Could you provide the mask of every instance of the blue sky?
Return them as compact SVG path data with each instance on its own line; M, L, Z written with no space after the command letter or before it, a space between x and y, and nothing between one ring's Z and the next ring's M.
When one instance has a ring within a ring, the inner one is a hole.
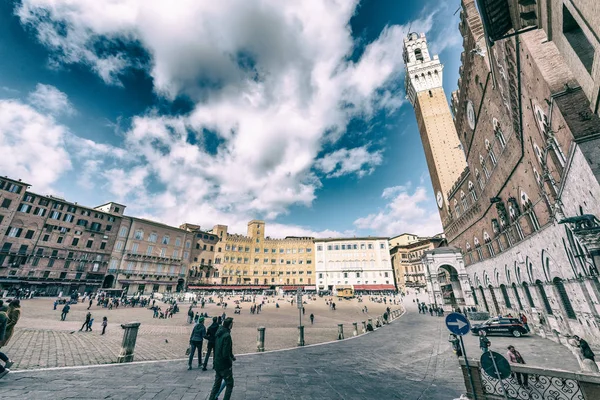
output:
M72 2L65 0L24 0L20 2L0 2L0 132L0 174L23 179L38 193L58 195L90 206L113 200L127 204L127 214L156 219L170 224L197 223L206 228L225 223L235 232L243 232L248 219L266 219L268 235L396 235L407 231L425 235L441 231L414 113L404 98L402 40L409 30L427 33L431 51L445 63L444 85L448 95L456 87L462 42L457 28L459 0L392 0L283 2L272 0L202 2L186 0L175 3L156 0L125 0L109 2Z

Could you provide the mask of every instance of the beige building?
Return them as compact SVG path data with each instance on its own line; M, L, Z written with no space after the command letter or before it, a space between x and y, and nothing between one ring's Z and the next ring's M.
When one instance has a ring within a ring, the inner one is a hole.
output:
M266 288L273 286L281 287L288 286L315 286L314 269L313 237L287 237L283 239L276 239L265 236L265 221L253 220L248 223L248 230L246 235L227 233L227 226L217 225L210 231L220 239L213 264L216 264L221 285L262 286Z
M405 88L407 96L414 108L430 175L434 191L442 220L446 217L448 206L447 194L461 173L466 167L465 155L460 143L443 87L443 66L437 55L431 57L428 50L427 41L424 34L410 33L404 40L404 57L406 68Z
M124 216L119 227L106 281L114 280L112 287L119 289L130 295L138 293L145 294L156 292L173 292L185 290L185 279L192 249L192 241L193 233L186 230L139 218Z
M444 240L442 235L431 237L420 237L416 235L407 233L391 238L390 239L390 252L396 285L400 291L407 287L426 287L426 282L425 266L422 260L425 251L439 247Z
M199 225L185 224L180 227L190 232L189 235L191 242L192 249L188 269L187 285L190 290L196 289L203 285L211 285L220 283L220 272L218 267L222 260L223 246L218 236L210 232L201 230Z

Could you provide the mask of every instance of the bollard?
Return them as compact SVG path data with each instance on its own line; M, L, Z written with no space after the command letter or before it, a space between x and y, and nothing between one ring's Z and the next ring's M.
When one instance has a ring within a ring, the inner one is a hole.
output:
M362 332L365 333L367 332L366 321L362 321Z
M304 326L298 326L298 330L299 334L298 339L298 346L303 346L305 345L304 336Z
M139 326L142 325L138 322L133 322L126 324L121 324L121 326L124 330L124 334L122 342L121 349L119 355L117 359L117 363L121 363L132 362L134 359L134 352Z
M357 327L358 323L357 322L353 322L353 336L357 336L358 334L358 325Z
M258 327L257 330L258 332L257 349L258 352L264 352L265 348L264 344L265 340L265 327Z
M338 324L338 340L340 340L344 339L343 326L343 324Z

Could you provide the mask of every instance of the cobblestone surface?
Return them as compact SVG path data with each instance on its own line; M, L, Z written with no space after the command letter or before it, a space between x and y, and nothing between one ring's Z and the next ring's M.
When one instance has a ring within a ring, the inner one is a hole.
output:
M454 399L465 390L456 358L444 338L439 318L424 318L413 312L377 331L349 340L315 346L269 353L239 356L234 366L235 385L232 399L399 399ZM187 371L184 360L164 362L39 371L23 371L11 374L0 381L0 397L10 399L79 399L83 398L126 399L206 399L212 384L213 372Z
M60 321L60 307L54 312L52 305L53 299L33 299L22 302L22 316L8 345L3 349L15 362L13 369L25 369L102 364L116 362L123 334L119 324L134 321L142 322L136 344L135 357L136 361L177 359L183 357L188 344L192 326L186 322L189 304L180 305L181 311L171 319L152 319L152 311L141 308L122 308L110 310L92 306L91 311L94 320L92 332L79 332L87 311L87 303L74 305L65 322ZM248 353L256 351L257 326L266 326L265 350L271 350L295 347L297 342L298 309L284 300L280 301L281 308L277 309L274 302L268 303L260 314L249 314L249 303L242 303L242 314L233 315L231 298L226 314L235 318L236 328L232 333L235 353ZM337 311L331 311L325 304L325 299L318 298L305 304L306 314L304 318L306 344L319 343L337 339L337 323L343 323L347 333L351 331L353 321L358 322L381 315L386 305L372 302L367 299L362 304L355 301L337 301ZM223 310L215 305L208 305L202 310L211 315L221 315ZM100 336L102 316L107 316L109 323L106 335ZM311 312L315 314L315 324L311 326L307 319ZM361 309L366 304L369 314L362 313ZM198 306L194 311L201 311Z

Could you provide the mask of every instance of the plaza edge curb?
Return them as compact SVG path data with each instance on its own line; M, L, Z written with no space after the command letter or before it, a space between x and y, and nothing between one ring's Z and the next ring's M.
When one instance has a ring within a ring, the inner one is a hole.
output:
M47 372L61 370L71 370L84 369L101 368L125 366L159 363L188 361L188 357L184 358L163 360L155 360L137 361L126 363L117 363L99 364L83 366L74 366L56 367L18 370L11 371L10 375L40 372ZM344 342L362 337L369 333L363 333L359 335L350 337L340 340L336 340L296 347L282 349L270 350L262 352L243 353L235 356L240 357L267 354L280 352L300 350L306 348L321 346ZM406 308L402 307L400 316L386 324L387 325L391 324L402 317L406 314ZM385 327L385 325L374 330L373 333L380 329Z

